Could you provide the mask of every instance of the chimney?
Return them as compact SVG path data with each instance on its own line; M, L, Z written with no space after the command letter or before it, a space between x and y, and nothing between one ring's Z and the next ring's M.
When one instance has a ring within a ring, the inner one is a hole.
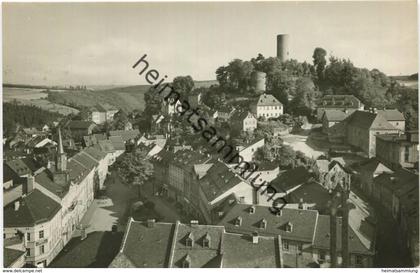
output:
M27 193L28 193L32 192L35 188L35 177L30 174L29 174L27 178Z
M148 219L147 222L147 227L151 228L155 226L155 219Z
M298 206L298 209L304 209L303 204L303 198L300 198Z
M252 235L252 240L253 244L258 244L259 238L258 232L253 232Z
M192 220L191 219L190 224L191 227L198 226L198 220Z
M14 206L14 210L17 211L19 210L20 206L20 201L15 201Z

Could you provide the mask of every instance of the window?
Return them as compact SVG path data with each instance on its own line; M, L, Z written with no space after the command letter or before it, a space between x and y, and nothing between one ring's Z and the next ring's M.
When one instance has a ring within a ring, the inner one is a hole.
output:
M30 256L31 255L30 250L30 248L26 248L26 256Z
M39 239L43 239L44 237L44 231L42 230L40 231L39 232Z
M356 255L355 259L356 257L356 265L363 265L363 257L359 255Z
M326 257L325 251L320 250L319 253L319 260L321 261L325 261L325 255Z
M289 250L289 242L284 240L282 242L282 246L283 250Z
M30 233L27 233L27 237L26 235L27 239L27 241L30 241L31 239Z
M45 253L45 249L44 245L41 245L39 248L41 254L44 254Z
M292 232L293 228L293 226L289 221L285 226L285 231L288 232Z
M187 238L186 241L186 246L191 247L192 247L193 243L193 240L191 238Z
M409 146L405 146L404 153L404 158L405 162L408 162L409 160Z
M298 243L298 251L300 254L303 250L303 244L302 243Z

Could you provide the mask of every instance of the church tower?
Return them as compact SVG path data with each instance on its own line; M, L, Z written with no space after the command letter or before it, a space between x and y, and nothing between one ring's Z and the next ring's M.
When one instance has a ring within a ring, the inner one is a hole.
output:
M58 128L59 139L58 140L58 149L56 157L56 167L54 172L53 173L53 179L54 183L56 183L60 185L65 186L67 185L69 176L67 170L67 156L63 148L61 132L60 128Z
M63 172L67 170L67 157L65 152L64 151L62 141L61 129L59 127L58 129L58 133L59 137L58 142L58 148L56 160L56 168L58 172Z

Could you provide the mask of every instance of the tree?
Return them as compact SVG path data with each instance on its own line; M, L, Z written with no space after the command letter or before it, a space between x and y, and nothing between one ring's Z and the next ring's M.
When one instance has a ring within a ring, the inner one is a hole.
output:
M295 95L293 99L289 105L289 112L298 115L310 116L316 106L316 99L317 93L315 90L315 86L312 80L308 77L299 78L296 82L296 90Z
M294 167L296 157L296 153L290 146L284 145L280 148L279 155L279 162L281 166L286 167Z
M322 81L324 78L324 70L327 62L326 61L326 57L327 53L325 49L319 47L315 48L312 58L313 56L313 62L316 72L317 79L318 81Z
M194 87L194 82L192 77L188 75L186 76L178 76L174 78L172 85L175 90L181 94L181 96L185 97L188 96L193 89Z
M133 183L137 184L141 184L149 180L153 173L153 166L151 162L146 158L147 152L147 148L137 147L132 152L123 154L117 161L116 164L119 170L119 175L128 183L133 184Z

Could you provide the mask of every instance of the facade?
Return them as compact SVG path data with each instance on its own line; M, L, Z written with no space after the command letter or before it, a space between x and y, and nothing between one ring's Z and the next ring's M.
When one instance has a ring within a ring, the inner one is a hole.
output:
M375 192L379 192L375 188L375 186L373 182L374 178L383 173L394 173L391 169L381 162L376 158L372 158L364 162L363 162L354 167L353 168L355 172L353 180L358 187L365 192L367 196L372 197Z
M419 162L419 153L418 146L419 142L418 137L418 132L408 132L405 134L393 134L381 135L376 137L376 157L380 160L387 163L392 166L396 167L400 166L406 168L414 168L415 164Z
M363 110L364 106L359 99L352 95L326 95L319 100L317 104L317 118L321 121L323 117L325 110L347 111L351 113L357 110Z
M342 121L348 116L352 113L346 109L345 110L325 109L324 112L322 119L322 129L324 133L328 133L328 129L334 125Z
M401 112L396 109L384 109L382 110L377 110L377 113L381 115L393 126L401 131L405 131L405 120L404 116Z
M101 188L108 172L108 161L105 153L92 147L84 149L69 159L64 152L62 142L61 133L59 129L59 147L55 164L51 169L43 168L35 172L33 176L29 174L26 179L27 194L16 200L5 207L4 232L7 239L18 237L23 238L23 245L26 251L25 263L40 267L46 267L71 239L76 230L80 228L79 223L93 201L95 192Z
M257 127L257 121L256 117L250 112L248 111L236 111L232 116L230 120L231 128L237 132L253 132Z
M72 120L68 122L66 126L71 132L73 137L82 139L83 136L90 135L93 133L93 129L97 126L95 124L89 121Z
M45 267L50 263L63 247L63 243L61 239L61 205L38 190L34 189L25 196L4 208L4 232L5 240L10 240L16 238L23 240L23 247L25 250L25 263L41 267Z
M97 104L96 106L91 108L91 121L95 123L96 124L102 124L106 122L112 121L114 116L118 111L119 110L112 108L114 107L110 107L103 105Z
M243 159L243 160L248 162L252 162L254 158L254 155L257 150L265 145L265 141L263 137L262 139L257 140L247 143L238 143L236 147L236 149L238 153Z
M162 103L161 107L161 111L164 115L168 115L170 116L175 114L178 113L177 108L177 107L181 105L181 103L178 99L174 104L171 97L169 101L163 100Z
M266 118L264 119L272 118L276 118L283 114L284 109L282 103L279 102L273 95L263 93L265 94L260 95L256 103L252 104L251 107L251 112L255 114L257 118Z
M154 219L146 222L135 221L131 218L124 236L121 248L109 267L115 268L219 268L265 267L270 268L283 267L281 252L277 252L281 244L281 239L254 234L240 235L226 232L224 226L199 225L197 221L193 221L189 224L175 223L155 223ZM139 235L143 240L138 241Z
M376 138L378 135L398 133L399 129L396 128L387 121L383 116L379 114L374 112L360 111L356 111L345 120L346 124L346 142L351 145L360 149L370 158L376 156Z

